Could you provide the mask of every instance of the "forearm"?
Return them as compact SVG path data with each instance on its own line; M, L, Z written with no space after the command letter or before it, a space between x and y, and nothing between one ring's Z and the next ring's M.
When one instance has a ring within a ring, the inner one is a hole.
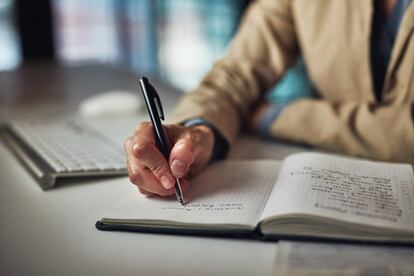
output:
M276 137L292 141L309 144L318 147L343 153L382 160L408 162L414 164L414 130L413 115L414 107L412 103L390 105L353 102L332 103L326 100L302 99L293 102L287 106L271 126L270 132Z
M217 62L213 68L206 76L195 91L185 96L180 102L174 114L174 122L181 122L191 118L200 117L212 124L231 145L235 138L250 114L252 108L262 97L262 93L274 84L283 74L287 68L295 60L298 50L290 8L290 1L261 0L252 4L248 11L236 36L233 41L228 53L224 58Z

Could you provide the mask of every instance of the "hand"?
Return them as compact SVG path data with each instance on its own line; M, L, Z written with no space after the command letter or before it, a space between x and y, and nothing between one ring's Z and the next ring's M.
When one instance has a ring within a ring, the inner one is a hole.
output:
M263 116L269 108L270 108L271 104L267 102L262 102L264 103L260 103L259 105L252 113L250 121L250 130L254 132L257 132L259 128L260 122Z
M128 175L131 182L136 185L141 193L148 196L152 195L169 196L174 194L175 178L180 178L181 186L184 192L189 189L189 184L187 180L182 178L188 175L195 175L205 168L211 158L214 144L214 135L212 130L208 127L203 125L199 125L191 127L185 127L178 125L165 125L164 128L166 136L172 145L172 148L168 162L157 148L153 131L153 127L151 123L146 122L138 125L135 130L134 135L125 141L125 149L127 156Z

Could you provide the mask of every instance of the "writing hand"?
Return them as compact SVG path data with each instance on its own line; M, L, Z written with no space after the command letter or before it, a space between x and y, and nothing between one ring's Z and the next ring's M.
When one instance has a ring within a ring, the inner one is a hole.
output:
M141 123L137 126L133 135L124 142L127 159L128 174L131 182L136 185L141 193L147 195L152 195L169 196L174 194L174 190L175 178L180 178L182 191L188 190L189 186L188 181L182 178L190 175L195 175L205 168L211 158L214 144L214 136L213 132L208 126L200 125L189 127L185 127L178 125L164 125L165 134L172 145L170 156L168 162L157 148L153 131L153 127L150 122Z

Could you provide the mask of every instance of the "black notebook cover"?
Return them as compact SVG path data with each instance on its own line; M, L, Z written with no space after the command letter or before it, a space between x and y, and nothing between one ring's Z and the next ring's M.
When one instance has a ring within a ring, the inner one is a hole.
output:
M334 243L359 244L374 245L388 245L406 246L410 247L414 246L414 242L386 241L362 240L340 238L307 236L289 235L274 235L268 236L261 233L258 226L255 230L244 230L230 229L226 230L218 229L191 229L167 227L149 226L140 226L120 224L106 224L101 221L97 221L95 225L98 230L105 231L120 231L133 232L157 234L178 235L193 236L216 237L221 238L244 239L252 239L270 242L282 240L313 242Z
M168 227L148 226L140 226L120 224L106 224L101 221L97 221L95 225L98 230L107 231L125 231L129 232L152 233L161 234L195 236L200 236L219 237L228 238L251 239L262 239L263 237L258 229L254 230L254 231L242 229L243 230L233 229L224 230L222 229L192 229Z

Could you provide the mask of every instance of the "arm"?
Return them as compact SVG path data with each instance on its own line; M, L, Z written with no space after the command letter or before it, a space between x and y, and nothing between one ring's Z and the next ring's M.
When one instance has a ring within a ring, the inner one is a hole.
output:
M248 122L247 117L261 97L261 92L266 90L278 80L295 58L297 53L297 44L295 30L289 1L280 0L276 1L262 0L251 6L227 56L216 64L212 71L206 76L194 93L187 95L178 106L176 113L177 120L185 120L192 117L200 117L214 125L217 129L230 144L242 126L240 122ZM394 103L332 102L321 99L305 99L295 101L285 106L271 126L270 133L275 137L312 145L334 151L376 159L407 162L414 163L414 139L413 106L412 102Z
M179 122L185 121L191 118L201 118L214 126L230 144L231 144L242 126L242 122L248 122L247 117L256 103L260 100L262 93L275 83L295 60L298 52L298 48L290 8L290 0L262 0L252 4L246 14L239 30L233 41L228 53L224 58L217 62L211 71L202 81L196 91L185 96L178 105L174 117L174 121Z
M406 162L414 164L414 103L380 104L353 102L334 103L319 99L302 99L290 103L273 123L270 132L276 137L317 146L321 148L343 153L382 160Z
M261 0L251 5L226 57L219 61L203 80L195 93L188 94L177 107L173 121L181 123L193 118L199 118L207 122L207 125L197 125L190 127L184 127L178 124L166 126L170 141L173 145L169 161L165 160L156 147L150 124L143 123L138 126L135 132L125 143L128 162L128 170L130 181L137 186L140 192L147 195L157 194L165 196L173 194L173 183L174 177L185 177L189 174L196 174L205 167L211 158L221 157L214 152L217 137L223 137L228 142L220 143L225 146L234 140L240 128L243 119L247 122L246 118L255 104L259 101L262 92L275 83L296 58L297 51L297 43L291 16L289 0ZM188 189L188 182L182 178L183 189ZM222 135L215 135L215 129Z

